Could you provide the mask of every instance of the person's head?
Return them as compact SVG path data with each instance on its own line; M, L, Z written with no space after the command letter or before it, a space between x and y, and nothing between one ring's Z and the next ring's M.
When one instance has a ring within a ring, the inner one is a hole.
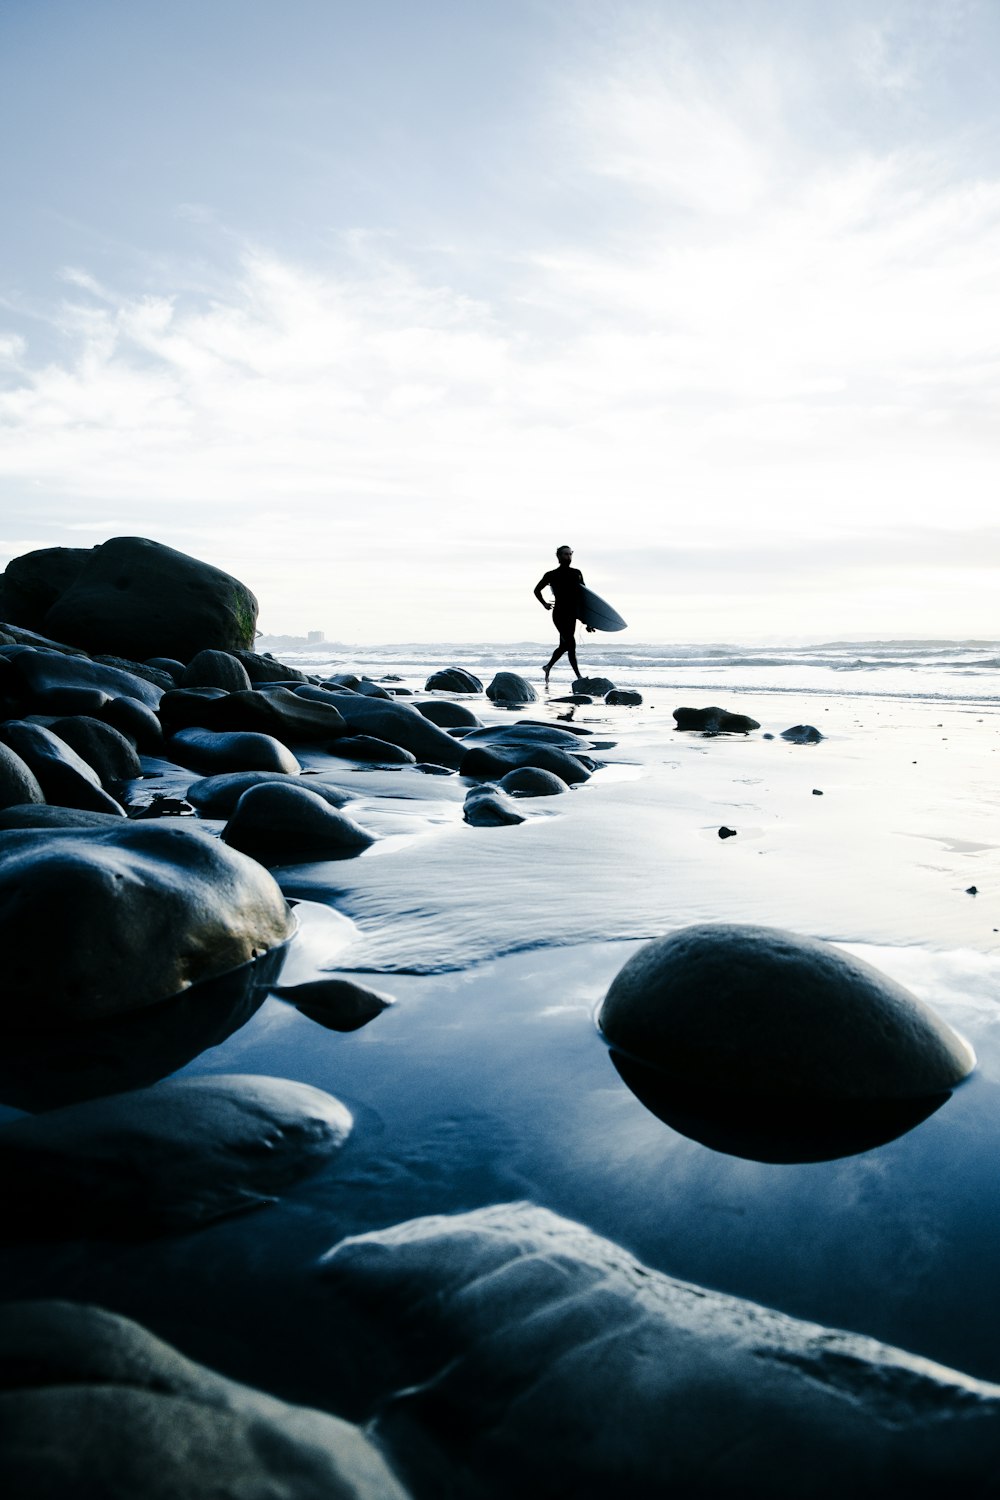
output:
M556 549L556 556L559 563L567 565L572 561L573 553L573 549L569 546L564 544Z

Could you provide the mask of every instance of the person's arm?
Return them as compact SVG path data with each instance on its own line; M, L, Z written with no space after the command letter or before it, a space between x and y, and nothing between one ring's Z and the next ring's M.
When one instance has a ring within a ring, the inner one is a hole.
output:
M581 571L578 570L578 579L579 587L582 588L586 587L584 578ZM588 633L594 633L595 627L589 625L585 625L585 628Z
M542 596L542 589L548 586L549 577L548 573L539 580L533 591L534 595L546 610L551 610L553 605Z

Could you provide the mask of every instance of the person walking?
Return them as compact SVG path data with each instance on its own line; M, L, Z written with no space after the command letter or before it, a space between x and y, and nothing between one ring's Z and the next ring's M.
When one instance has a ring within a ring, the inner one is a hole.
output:
M582 573L579 569L572 567L573 549L566 544L555 549L559 566L546 572L534 588L534 595L545 609L552 612L554 623L559 634L559 643L544 669L545 684L548 688L550 672L558 660L566 654L576 679L582 676L576 656L575 629L581 603L581 591L585 585ZM548 587L553 597L552 603L543 596L543 591Z

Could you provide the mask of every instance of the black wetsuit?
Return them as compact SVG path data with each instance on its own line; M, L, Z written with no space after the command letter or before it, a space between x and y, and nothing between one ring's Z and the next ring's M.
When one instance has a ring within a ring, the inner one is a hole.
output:
M554 597L552 612L553 620L559 634L559 644L545 670L547 683L549 671L563 654L568 655L571 667L578 678L580 673L576 658L575 627L578 618L581 601L581 591L585 584L582 572L574 567L561 565L546 573L536 586L534 592L541 601L541 591L546 587L550 588Z

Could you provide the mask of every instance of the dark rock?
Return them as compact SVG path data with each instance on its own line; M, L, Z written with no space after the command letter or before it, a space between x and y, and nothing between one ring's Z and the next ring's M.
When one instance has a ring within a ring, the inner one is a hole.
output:
M463 742L468 748L475 744L508 745L521 747L539 745L572 751L579 750L581 737L590 738L551 723L535 723L528 721L520 721L515 723L481 727L463 736Z
M845 1496L992 1494L1000 1453L1000 1397L997 1387L854 1333L840 1332L651 1269L609 1241L532 1203L515 1203L419 1219L343 1240L319 1264L327 1324L348 1347L366 1351L351 1367L352 1395L376 1415L369 1430L403 1460L418 1452L423 1493L500 1500L521 1493L600 1500L612 1495L667 1497L770 1496L782 1500L841 1500Z
M459 667L451 667L438 670L429 676L425 684L425 691L434 691L475 694L482 693L484 684L473 674Z
M204 712L205 726L220 730L268 733L286 744L321 744L346 733L345 722L331 693L307 697L297 690L271 685L247 691L232 692L215 702Z
M229 652L217 650L202 650L197 653L183 670L179 683L184 687L218 687L229 693L250 690L251 680L243 663Z
M400 746L412 752L419 759L457 768L462 758L462 748L445 732L432 723L411 705L393 701L385 701L337 691L331 695L350 731L371 736Z
M776 737L772 733L768 732L764 732L761 737L764 740L772 740Z
M599 676L595 677L583 677L573 680L572 691L574 695L580 694L598 696L603 698L607 693L616 689L616 684L608 678Z
M738 831L737 830L726 826L719 827L718 834L719 838L724 840L737 835Z
M817 796L823 796L824 794L822 790L813 788L812 791L812 795Z
M107 829L121 826L120 812L116 815L42 803L23 803L0 810L0 830L78 828Z
M471 825L479 827L513 825L523 823L525 819L497 787L491 784L471 788L466 797L463 809L464 820Z
M732 733L747 733L760 727L758 722L746 715L731 713L718 707L714 706L702 709L688 708L681 707L673 711L677 730L698 730L709 734Z
M768 1100L883 1100L923 1098L952 1089L975 1065L973 1050L922 1002L873 967L832 946L777 929L722 923L692 926L642 947L627 963L610 986L598 1019L608 1041L628 1054L716 1092Z
M40 631L47 612L76 580L90 557L89 549L53 547L35 550L12 559L2 576L2 593L0 597L0 611L5 619L34 631Z
M464 753L459 769L462 775L481 780L498 780L514 769L530 766L551 772L569 785L587 780L592 771L578 756L543 745L535 746L476 745Z
M0 1370L5 1393L0 1399L0 1489L14 1500L40 1500L57 1496L115 1500L259 1500L279 1496L297 1500L408 1500L376 1447L353 1424L318 1411L291 1406L195 1364L133 1322L100 1309L70 1302L20 1301L0 1308Z
M521 797L529 797L553 795L565 792L567 788L566 782L559 776L534 766L524 766L508 772L499 782L500 789L511 795Z
M159 717L164 733L169 734L184 728L194 727L209 728L210 705L218 700L229 696L223 689L210 687L194 688L177 688L164 693L159 703Z
M156 1004L204 979L233 970L291 937L295 925L278 886L262 867L192 825L193 821L135 822L123 819L109 829L21 830L4 833L0 843L0 946L6 954L2 1025L7 1030L56 1030L68 1023L87 1023Z
M37 779L47 802L68 807L125 816L123 809L102 787L98 773L70 746L49 729L41 725L24 721L9 721L0 726L0 741L12 749L29 768Z
M256 733L220 732L191 727L176 731L170 738L166 747L168 755L179 764L209 774L220 774L229 771L268 770L297 774L301 768L295 756L281 741L271 735Z
M264 784L276 784L305 785L309 791L319 796L330 806L340 808L351 800L350 794L313 776L305 779L296 774L268 771L249 771L222 774L198 780L188 787L185 796L204 818L228 818L233 812L243 793L253 786Z
M307 674L300 670L288 666L276 660L268 654L260 655L248 650L239 650L233 652L245 667L253 685L257 686L275 683L304 682L308 680Z
M62 639L91 651L118 652L139 661L160 655L187 661L203 648L229 650L249 647L254 639L258 603L248 588L224 571L148 539L121 536L93 549L76 578L49 609L40 628Z
M52 732L73 749L97 774L104 788L108 789L115 783L138 777L141 773L141 763L133 745L125 736L108 724L87 716L59 719L50 726Z
M466 705L452 702L448 700L433 700L429 702L418 702L413 705L420 713L432 723L444 729L457 728L478 728L481 722L473 712Z
M580 693L572 693L572 694L554 698L550 698L550 703L563 703L583 706L592 704L594 700L591 696Z
M107 703L111 701L108 695L99 689L91 687L66 687L40 690L30 697L30 709L33 714L46 717L53 716L78 715L96 716L101 714ZM21 698L22 706L25 700Z
M364 696L392 701L393 695L378 684L366 678L361 678L355 691Z
M304 1015L329 1029L344 1033L354 1031L367 1024L396 1002L391 997L350 980L335 978L327 978L292 986L274 986L271 992L294 1006Z
M608 705L617 706L640 706L643 701L641 693L633 690L615 689L605 695L605 701Z
M487 696L494 702L517 705L537 701L537 693L533 686L518 674L505 671L497 672L486 690Z
M70 656L50 650L24 650L11 657L21 692L33 705L44 701L48 713L70 713L76 711L80 689L94 691L111 697L130 696L154 709L159 705L163 690L145 678L118 667L97 663L82 656ZM65 707L60 707L59 693L64 693Z
M361 679L354 673L337 673L323 679L323 685L335 688L340 688L356 692L360 686Z
M824 738L823 734L813 726L801 724L789 728L781 733L781 738L791 743L802 744L815 744L821 742Z
M39 780L26 762L10 747L0 741L0 809L23 804L43 804L45 799Z
M5 1186L5 1204L29 1237L54 1230L74 1239L82 1234L131 1238L186 1231L229 1215L273 1202L275 1195L313 1171L346 1141L353 1123L348 1111L337 1099L309 1085L278 1078L241 1075L170 1079L147 1088L67 1106L0 1126L0 1164Z
M270 782L249 788L241 797L222 835L228 845L267 862L320 859L346 851L356 853L374 843L373 836L342 812L336 809L316 793L299 784Z
M342 737L333 741L327 746L327 753L335 757L357 761L384 765L399 764L415 764L417 756L404 748L370 736L358 735Z
M133 698L124 696L110 699L101 710L100 718L129 739L141 753L156 755L163 754L163 734L160 718L144 704Z
M974 885L967 888L965 893L973 895L978 895L978 888Z
M185 664L175 658L165 657L153 657L148 659L145 664L171 677L175 685L179 684L185 670Z
M159 668L149 662L138 662L113 654L102 653L94 655L91 659L94 663L124 672L148 682L162 692L176 686L173 673Z

